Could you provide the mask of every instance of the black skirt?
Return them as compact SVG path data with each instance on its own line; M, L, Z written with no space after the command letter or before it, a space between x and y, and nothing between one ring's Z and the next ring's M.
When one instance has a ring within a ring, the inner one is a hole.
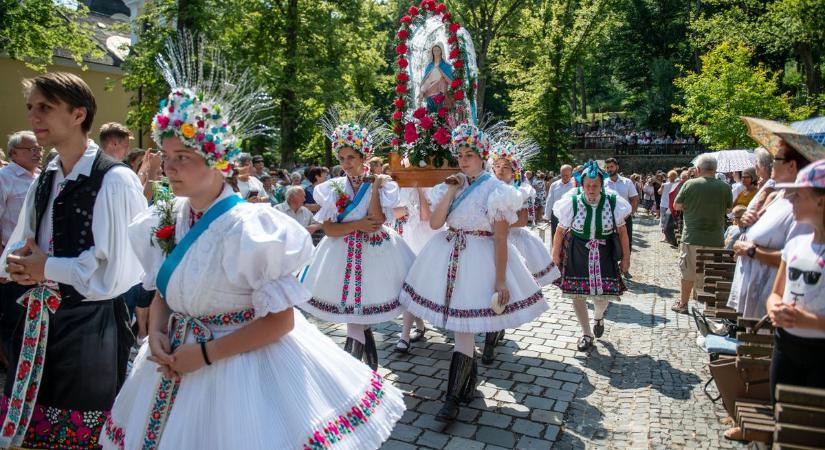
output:
M619 296L626 290L618 263L615 260L613 247L606 241L600 241L598 248L599 253L598 266L601 275L594 273L591 278L590 267L590 250L588 246L588 241L575 236L568 232L564 239L561 272L561 276L555 283L565 294ZM596 289L601 285L601 293Z

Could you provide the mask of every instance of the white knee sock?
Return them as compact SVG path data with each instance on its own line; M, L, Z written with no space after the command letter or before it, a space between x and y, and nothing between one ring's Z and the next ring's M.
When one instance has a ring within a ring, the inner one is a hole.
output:
M586 300L582 299L573 299L573 307L578 321L582 330L583 334L593 337L593 335L589 321L589 315Z
M356 340L362 344L366 343L365 342L365 331L369 327L365 325L355 324L347 324L347 336Z
M459 352L470 357L473 357L475 353L475 335L472 333L466 333L454 332L455 343L454 348L454 352Z
M420 329L420 330L424 330L425 329L425 325L423 319L416 317L415 320L416 327Z
M410 339L410 335L413 323L416 318L412 313L404 311L403 315L402 324L403 324L402 331L400 338L409 343Z
M594 301L594 317L596 320L600 320L604 318L604 314L609 304L609 300L605 299L598 299Z

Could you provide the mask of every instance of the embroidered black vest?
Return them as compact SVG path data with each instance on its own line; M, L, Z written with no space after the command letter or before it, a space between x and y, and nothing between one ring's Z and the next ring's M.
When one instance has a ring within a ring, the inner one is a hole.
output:
M55 198L52 213L53 235L53 256L58 257L76 257L95 244L92 229L92 223L94 206L105 175L111 168L123 164L106 155L103 151L99 151L93 163L89 176L79 175L76 180L66 181L64 187ZM42 171L37 181L35 196L35 209L36 213L35 236L38 236L43 216L46 212L54 181L55 171ZM85 298L70 285L59 283L60 293L64 304L77 304Z

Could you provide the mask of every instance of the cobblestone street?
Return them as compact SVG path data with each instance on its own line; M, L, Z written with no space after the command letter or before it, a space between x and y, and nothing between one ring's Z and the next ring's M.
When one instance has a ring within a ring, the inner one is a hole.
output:
M676 262L677 252L662 242L656 221L637 218L629 292L606 310L606 332L587 356L575 350L580 331L569 300L563 299L555 287L545 290L552 309L531 324L509 331L493 365L480 365L480 384L476 400L461 409L460 419L446 429L434 419L446 387L451 345L446 335L430 330L426 342L416 343L408 356L391 353L400 329L400 320L375 328L383 374L406 392L408 410L383 450L400 450L420 448L454 449L645 448L745 448L722 438L724 409L710 402L701 389L709 374L706 368L707 356L697 347L695 327L688 316L672 313L669 308L678 294L679 277ZM315 322L337 341L344 342L345 327ZM475 340L480 351L483 346L483 335Z

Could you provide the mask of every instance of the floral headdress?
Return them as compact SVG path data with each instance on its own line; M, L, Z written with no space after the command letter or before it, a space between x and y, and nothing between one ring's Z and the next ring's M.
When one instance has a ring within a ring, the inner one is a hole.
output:
M491 159L493 162L500 159L505 159L510 162L514 173L514 180L516 184L520 183L525 169L528 162L539 153L539 145L534 141L526 137L512 129L505 129L492 138L493 142L491 146Z
M460 147L468 147L477 153L485 161L489 158L490 144L487 135L483 130L476 126L471 124L466 123L458 125L452 132L450 150L457 157Z
M601 176L602 180L607 179L607 173L599 167L598 163L593 160L588 160L582 167L581 171L576 173L574 176L579 186L583 186L583 181L585 177L593 179Z
M249 72L234 73L223 61L221 55L216 51L205 52L206 43L200 42L184 31L176 43L171 38L167 41L164 54L157 55L156 62L171 90L167 98L161 100L159 111L154 117L151 128L153 140L160 146L164 138L175 136L206 159L209 166L221 170L226 176L231 172L230 163L240 153L243 139L255 136L270 136L275 130L261 123L273 119L269 114L273 107L271 100L255 82Z
M333 153L343 148L349 147L361 154L365 159L369 159L377 148L385 142L389 136L389 131L384 123L377 116L377 112L369 111L358 114L349 120L343 118L339 107L334 107L329 109L319 121L327 138L331 141Z

